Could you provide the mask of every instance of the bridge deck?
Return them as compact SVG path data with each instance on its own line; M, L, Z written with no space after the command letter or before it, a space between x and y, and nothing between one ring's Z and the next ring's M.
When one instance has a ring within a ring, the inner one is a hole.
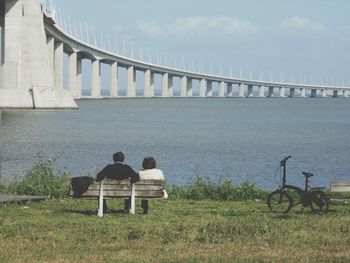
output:
M46 197L38 196L0 196L0 204L11 203L23 202L34 201L42 201L46 199Z

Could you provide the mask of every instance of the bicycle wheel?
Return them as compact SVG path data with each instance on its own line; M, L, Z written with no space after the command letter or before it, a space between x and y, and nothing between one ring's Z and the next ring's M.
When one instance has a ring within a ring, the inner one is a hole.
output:
M328 199L325 193L319 190L315 190L317 191L312 191L311 198L311 206L310 204L311 209L314 213L321 214L325 214L328 212L329 204Z
M274 213L288 213L292 206L292 200L288 194L284 191L280 190L277 190L269 194L267 201L269 209Z

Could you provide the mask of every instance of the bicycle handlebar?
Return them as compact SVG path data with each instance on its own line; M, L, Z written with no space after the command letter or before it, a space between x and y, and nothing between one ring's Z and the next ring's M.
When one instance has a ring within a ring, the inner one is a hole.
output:
M281 165L283 165L287 163L285 162L293 156L290 155L286 157L281 161L280 160Z

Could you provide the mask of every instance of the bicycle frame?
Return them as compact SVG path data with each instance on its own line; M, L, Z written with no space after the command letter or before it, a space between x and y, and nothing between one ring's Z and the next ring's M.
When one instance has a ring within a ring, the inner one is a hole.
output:
M300 200L300 202L295 203L294 202L292 206L294 207L295 206L301 204L305 207L309 206L311 201L311 197L309 193L311 193L312 192L308 190L304 190L298 187L291 185L285 185L283 189L283 190L290 189L295 191L299 194Z
M276 190L270 193L267 198L267 203L270 210L275 213L285 213L289 212L291 208L297 205L301 204L305 207L310 207L311 211L318 214L323 214L327 213L329 206L329 202L327 197L322 190L324 188L320 187L311 188L309 184L309 178L314 174L306 172L302 172L305 176L305 189L300 188L296 186L286 184L286 162L292 156L288 156L283 159L280 163L279 169L281 173L282 181L282 185L279 185L279 189ZM276 177L278 169L275 174Z
M290 185L286 185L286 164L287 160L291 158L291 156L287 156L289 157L285 157L280 163L281 170L280 168L282 179L282 186L280 186L280 189L289 188L294 188L294 190L297 190L298 188L298 191L306 192L316 190L320 190L324 189L324 187L320 187L310 188L309 181L309 177L306 177L305 180L305 189L303 190L300 188Z
M281 170L280 168L282 179L283 177L282 181L282 185L281 189L283 189L285 187L286 183L286 163L289 158L291 158L291 156L287 156L289 157L285 157L280 163Z
M287 160L291 158L291 156L287 156L280 162L282 181L282 186L279 188L284 191L287 189L289 189L293 190L298 193L301 201L297 203L293 203L292 207L293 206L297 206L295 205L301 204L306 207L310 205L311 199L309 192L310 193L313 191L319 190L323 190L325 188L321 187L310 188L309 181L309 177L305 177L305 188L304 190L296 186L286 184L286 166Z

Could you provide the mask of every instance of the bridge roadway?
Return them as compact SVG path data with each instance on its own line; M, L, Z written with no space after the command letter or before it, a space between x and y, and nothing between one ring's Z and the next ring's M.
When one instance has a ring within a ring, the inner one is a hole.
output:
M333 97L343 96L347 98L349 87L343 87L284 83L252 80L232 78L222 76L210 75L152 64L132 59L111 53L105 50L100 49L82 41L72 36L57 25L54 19L48 12L44 12L45 23L45 29L47 34L48 44L53 52L53 59L62 70L56 71L56 88L63 88L63 52L67 53L69 57L69 89L75 99L82 98L81 86L82 66L82 59L87 59L91 60L92 66L92 85L91 97L96 98L101 97L101 62L110 65L110 86L109 91L110 97L119 97L118 80L118 67L126 68L128 73L127 88L127 97L136 97L136 71L142 71L144 74L144 88L143 93L144 97L154 97L154 74L158 74L162 76L162 97L173 97L173 77L180 77L180 97L193 97L192 84L192 80L198 80L200 84L199 93L199 97L209 97L213 95L212 85L214 82L219 83L219 97L229 97L233 95L233 85L237 86L239 97L254 97L254 87L258 88L258 97L265 97L265 89L268 88L268 97L275 97L275 89L278 89L277 97L292 97L296 96L296 90L299 90L298 97L306 97L308 93L312 97L320 96L327 97L329 92L333 92ZM286 90L290 91L286 95Z

